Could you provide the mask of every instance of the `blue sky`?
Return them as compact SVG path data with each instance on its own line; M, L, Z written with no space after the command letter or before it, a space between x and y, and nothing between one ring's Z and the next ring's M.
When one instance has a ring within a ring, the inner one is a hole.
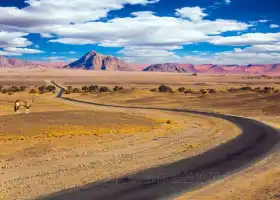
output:
M0 0L0 55L15 57L30 60L54 61L61 60L69 62L80 57L90 50L95 50L103 54L114 55L128 62L137 63L156 63L171 62L201 64L206 63L221 64L280 63L280 2L275 0L148 0L29 0Z

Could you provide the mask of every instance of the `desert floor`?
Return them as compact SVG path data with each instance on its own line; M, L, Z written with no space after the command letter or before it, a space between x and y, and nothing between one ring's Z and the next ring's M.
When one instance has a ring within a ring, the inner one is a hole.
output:
M34 104L29 115L22 114L18 115L13 115L13 104L15 100L28 98L28 92L20 92L12 95L0 94L1 109L0 114L0 198L7 200L18 199L29 199L56 192L65 189L83 185L108 178L116 178L122 175L161 164L173 162L180 159L196 155L224 142L238 135L242 131L229 122L214 118L188 114L181 114L164 111L143 110L81 105L64 101L56 98L54 94L36 94ZM248 79L240 76L230 75L225 76L217 75L205 75L191 76L186 74L118 72L97 72L73 70L16 70L10 69L1 71L0 84L5 86L12 85L21 85L38 86L46 84L46 80L54 80L66 86L80 87L86 85L105 85L111 87L115 85L121 85L125 87L125 91L97 94L69 94L64 97L105 104L167 108L183 108L197 110L210 111L251 117L268 123L276 127L280 127L279 106L280 93L270 94L263 94L247 91L240 91L232 93L226 92L226 88L246 86L259 87L271 86L280 89L280 81L277 77L273 78ZM265 159L247 169L228 178L219 180L213 184L196 191L183 194L177 199L280 199L280 149ZM165 83L173 88L183 87L195 90L214 88L221 92L211 94L157 93L148 90Z

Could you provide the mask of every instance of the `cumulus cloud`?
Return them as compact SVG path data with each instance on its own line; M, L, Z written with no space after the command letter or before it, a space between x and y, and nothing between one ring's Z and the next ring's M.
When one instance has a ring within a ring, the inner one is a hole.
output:
M279 25L275 24L271 24L270 27L271 28L279 28Z
M12 32L0 31L0 48L13 47L24 47L28 46L32 44L32 42L23 37L28 35L28 33L20 32Z
M240 36L235 36L223 37L219 36L209 41L211 43L217 45L223 45L242 46L249 45L262 44L266 44L274 42L278 42L276 41L280 40L280 33L247 33L249 34L238 35Z
M233 20L224 20L220 19L213 21L206 20L196 21L192 21L180 18L170 17L160 17L156 16L150 12L140 13L133 13L134 17L117 18L104 22L90 22L86 23L60 26L55 26L48 28L44 28L44 31L49 31L59 36L59 38L50 40L50 42L56 42L66 44L98 44L99 46L110 47L150 46L179 46L196 42L205 41L209 40L211 34L219 34L223 32L230 31L246 30L251 25Z
M134 5L138 4L145 5L153 3L156 3L160 0L94 0L96 1L88 0L46 0L27 0L24 2L28 4L28 6L21 9L14 7L0 7L0 24L17 27L24 28L37 27L43 25L53 25L55 24L60 25L72 23L81 23L93 20L98 20L104 17L106 17L109 11L122 9L126 4Z
M183 7L185 8L177 9L176 10L176 15L182 17L182 18L186 18L191 20L194 21L199 21L201 20L206 16L208 15L202 11L205 11L199 7Z

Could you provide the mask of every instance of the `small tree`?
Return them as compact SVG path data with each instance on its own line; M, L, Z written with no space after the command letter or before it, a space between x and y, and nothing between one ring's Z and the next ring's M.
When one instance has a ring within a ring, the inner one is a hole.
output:
M29 93L34 94L39 92L37 90L33 88L33 89L30 90Z
M192 93L192 90L191 89L187 89L184 93Z
M115 86L113 89L113 91L120 91L125 89L121 86Z
M46 88L46 89L48 92L52 92L56 90L56 87L52 85L48 85Z
M184 87L181 87L177 90L182 93L183 92L186 90Z
M92 92L98 92L99 90L99 86L97 85L93 85L89 86L89 91Z
M216 93L216 90L214 89L209 89L208 92L209 93L211 94Z
M20 91L25 91L27 88L27 86L20 86Z
M71 91L74 93L80 93L81 92L80 88L75 88Z
M89 87L87 86L83 86L82 89L84 92L89 91Z
M73 88L72 86L68 86L67 89L71 92Z
M3 94L5 94L9 91L5 88L3 88L2 91Z
M99 88L99 92L111 92L110 88L107 87L107 86L103 86Z
M159 92L173 92L172 88L169 87L165 85L160 85L158 89Z
M207 91L203 89L202 90L201 88L200 93L205 94L207 93Z

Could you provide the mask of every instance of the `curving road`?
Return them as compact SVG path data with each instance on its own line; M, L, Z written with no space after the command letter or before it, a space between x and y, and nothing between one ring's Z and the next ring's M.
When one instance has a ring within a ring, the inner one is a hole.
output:
M60 88L57 97L67 101L91 105L137 109L142 109L157 110L189 113L215 117L230 121L238 126L242 129L242 134L237 137L206 152L196 156L178 161L174 163L155 167L156 168L148 169L113 180L105 180L74 189L65 190L39 199L52 200L108 200L112 199L117 200L141 200L164 199L171 199L185 192L223 178L241 170L245 168L266 156L277 148L280 140L279 131L258 121L242 117L188 110L166 109L135 107L129 107L101 104L71 99L63 97L64 88L54 82L51 82L55 85Z

